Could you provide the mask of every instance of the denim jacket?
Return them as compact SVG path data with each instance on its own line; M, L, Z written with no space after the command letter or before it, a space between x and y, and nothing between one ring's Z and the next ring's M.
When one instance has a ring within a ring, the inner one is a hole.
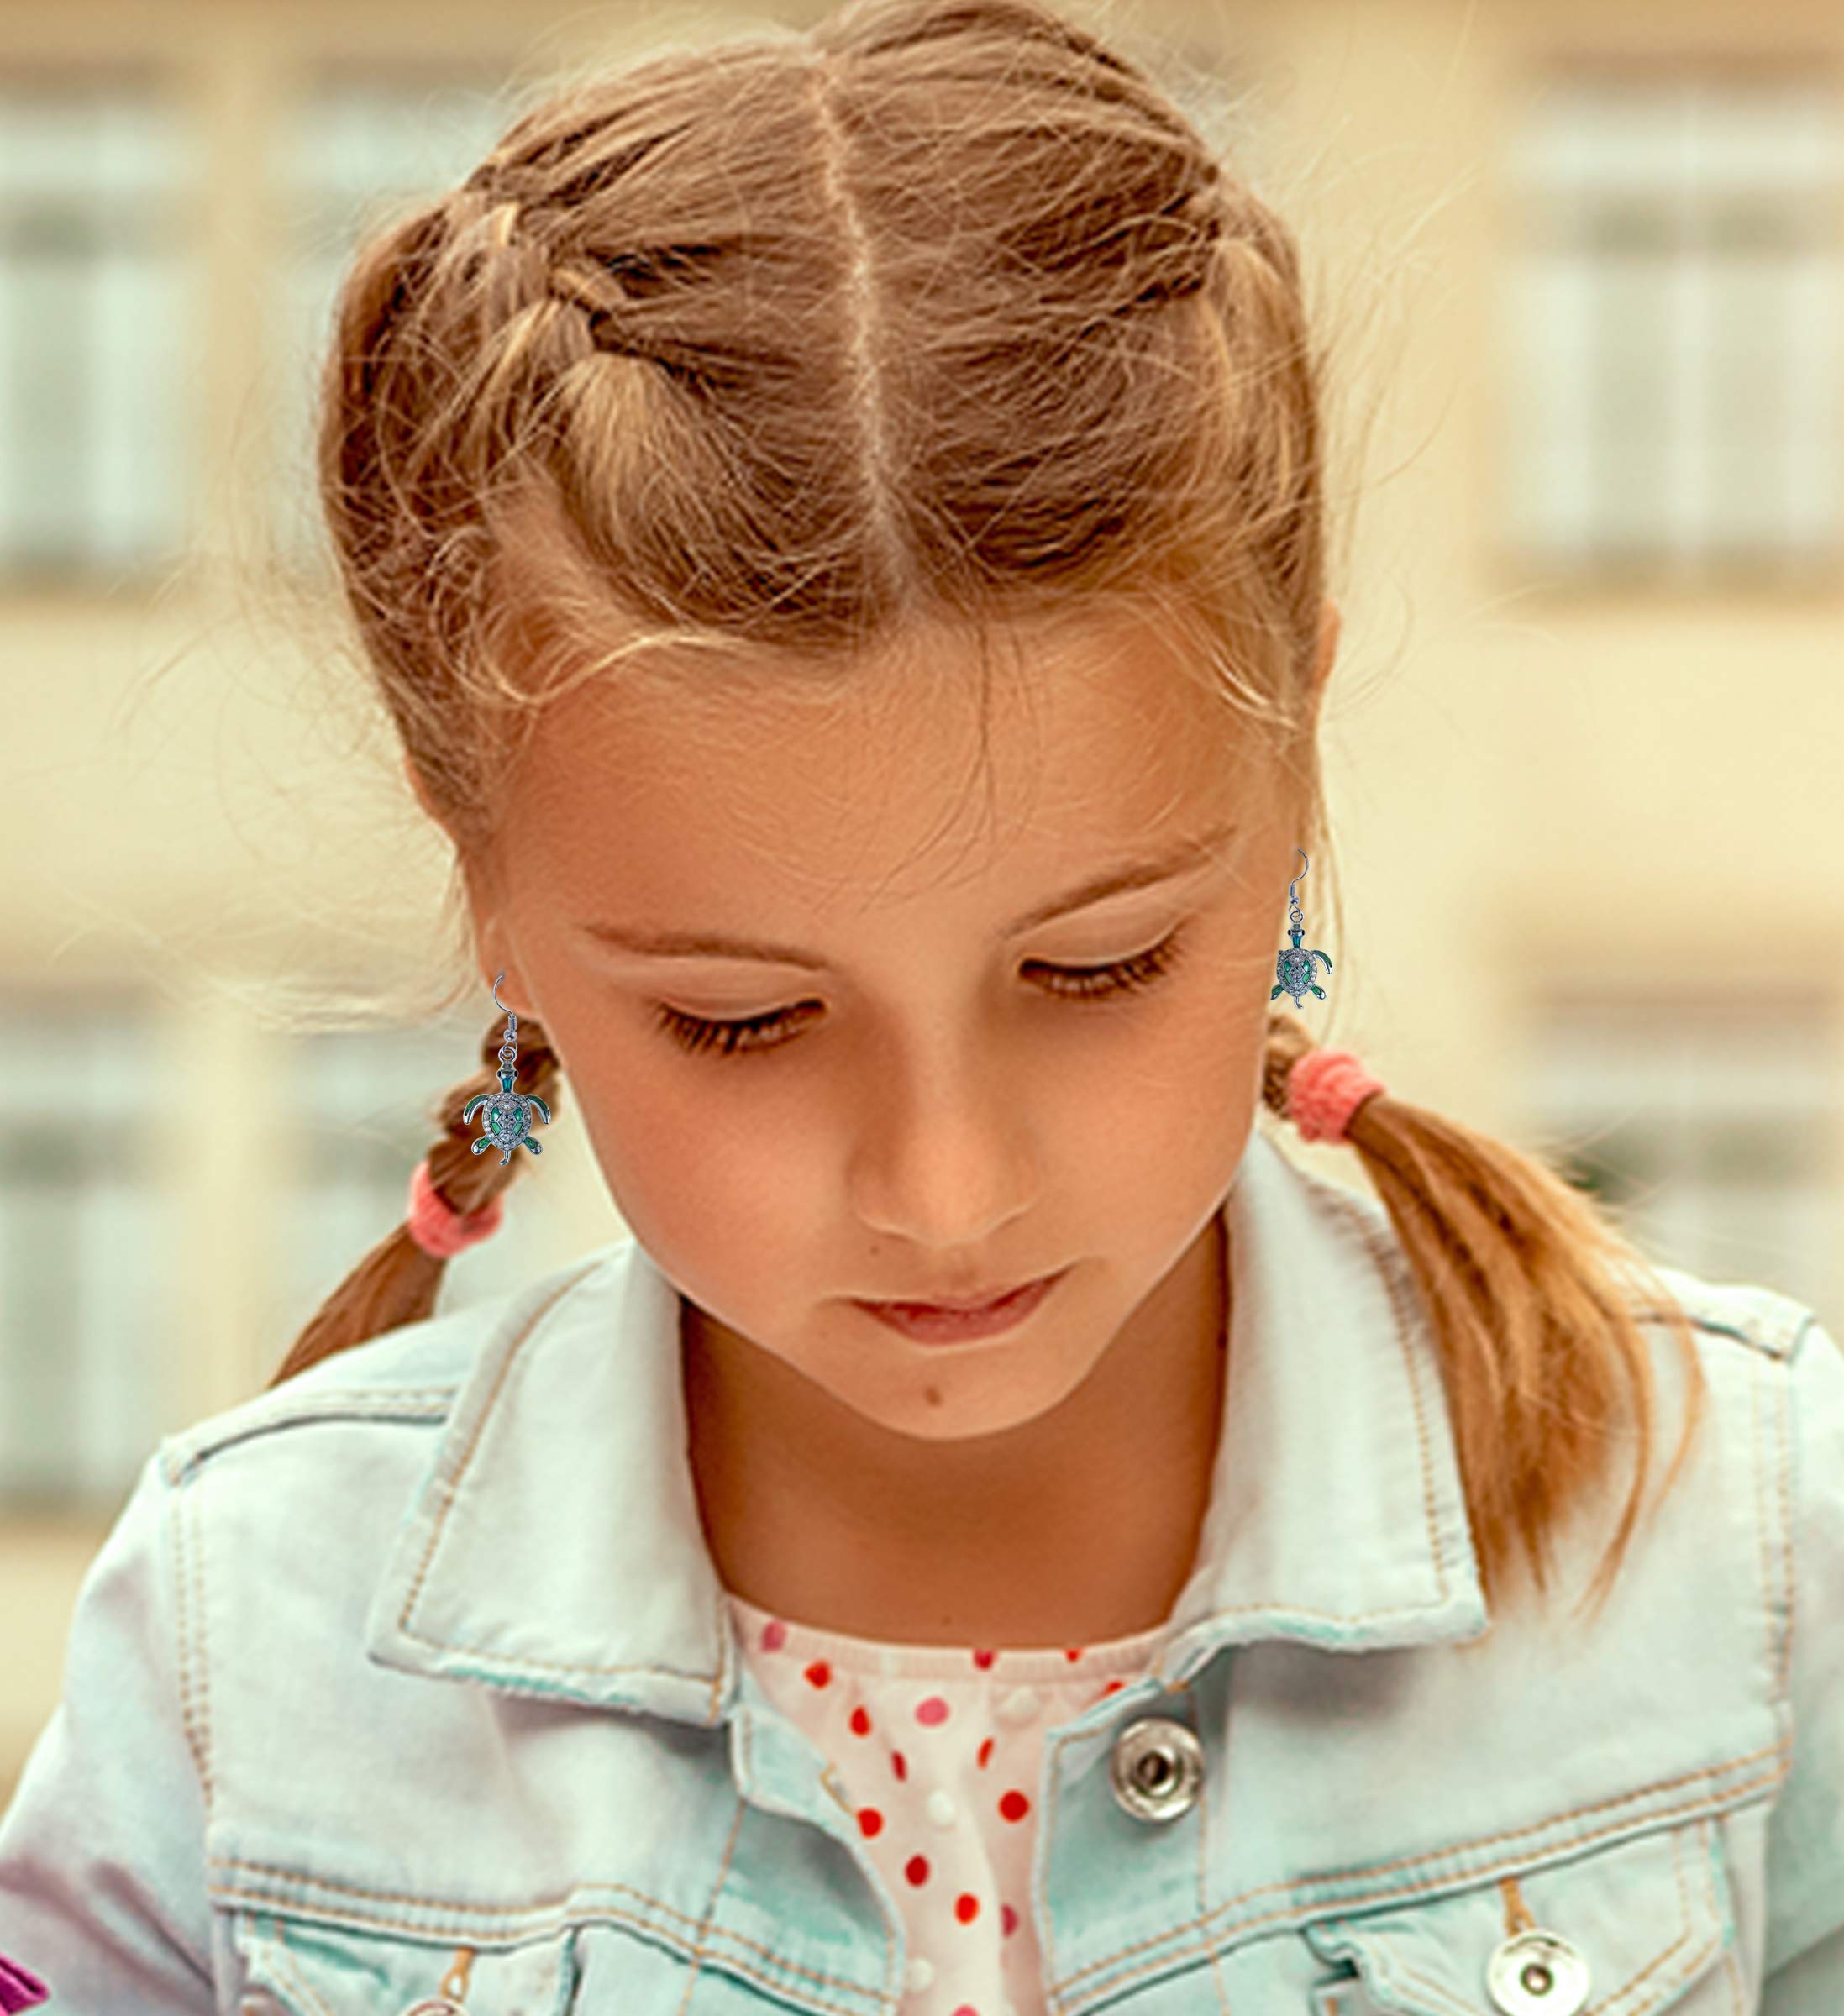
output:
M905 2003L905 1929L820 1753L772 1707L740 1655L701 1531L686 1449L675 1289L631 1237L492 1302L402 1327L160 1442L80 1589L61 1696L0 1824L0 1946L50 1985L52 2016L465 2012L467 2016L896 2016ZM1839 2016L1844 2010L1844 1354L1808 1308L1768 1289L1660 1271L1692 1313L1711 1406L1684 1475L1654 1511L1681 1420L1684 1379L1669 1331L1647 1322L1660 1399L1647 1511L1599 1620L1570 1620L1610 1536L1611 1516L1569 1525L1550 1604L1525 1594L1488 1623L1434 1345L1391 1221L1373 1198L1309 1175L1258 1124L1228 1195L1232 1320L1221 1442L1196 1562L1150 1670L1046 1735L1031 1893L1045 2011L1132 2016ZM1158 1465L1159 1422L1122 1421Z

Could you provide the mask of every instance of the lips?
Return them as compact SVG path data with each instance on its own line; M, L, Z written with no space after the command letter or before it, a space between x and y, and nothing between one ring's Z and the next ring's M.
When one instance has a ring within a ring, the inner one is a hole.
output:
M1048 1277L1034 1277L1010 1286L964 1297L875 1298L876 1305L916 1309L938 1309L962 1314L984 1309L1017 1294Z
M943 1347L976 1341L1013 1331L1028 1321L1050 1297L1069 1271L1067 1267L973 1310L951 1310L937 1305L863 1302L859 1305L873 1320L922 1345Z

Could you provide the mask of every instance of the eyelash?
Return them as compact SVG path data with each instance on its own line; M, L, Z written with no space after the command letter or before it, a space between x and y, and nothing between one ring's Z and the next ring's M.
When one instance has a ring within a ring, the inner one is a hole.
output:
M691 1053L715 1047L725 1054L758 1052L780 1047L790 1037L775 1033L796 1021L799 1010L779 1010L743 1020L718 1021L693 1016L663 1003L655 1003L658 1021L672 1039ZM1098 967L1057 966L1042 961L1027 963L1063 979L1074 978L1079 984L1048 986L1048 992L1069 998L1094 1000L1152 986L1169 974L1179 959L1183 927L1152 948L1133 957Z

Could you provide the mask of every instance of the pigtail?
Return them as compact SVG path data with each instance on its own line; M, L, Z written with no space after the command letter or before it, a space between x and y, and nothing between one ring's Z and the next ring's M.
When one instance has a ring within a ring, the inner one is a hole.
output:
M321 1360L432 1315L447 1263L415 1243L405 1221L373 1247L328 1297L295 1341L265 1389L271 1389ZM504 1163L497 1152L473 1153L475 1127L460 1118L469 1101L477 1095L500 1092L498 1051L505 1038L505 1021L496 1019L482 1042L483 1069L444 1095L432 1117L446 1124L428 1155L435 1191L464 1216L482 1208L507 1188L525 1165L523 1155ZM538 1020L520 1015L517 1090L542 1098L554 1115L560 1103L555 1088L560 1063Z
M1702 1421L1708 1391L1689 1317L1642 1255L1588 1195L1521 1151L1424 1108L1379 1091L1358 1106L1345 1132L1394 1224L1432 1321L1455 1432L1457 1452L1489 1609L1516 1540L1541 1592L1547 1593L1556 1531L1571 1509L1611 1483L1615 1436L1629 1399L1636 1419L1637 1464L1624 1514L1596 1582L1595 1609L1608 1595L1636 1526L1652 1455L1655 1398L1651 1347L1640 1325L1662 1320L1671 1327L1684 1360L1689 1395L1684 1432L1660 1496L1669 1494ZM1316 1042L1295 1016L1270 1013L1263 1074L1263 1105L1288 1119L1288 1075Z

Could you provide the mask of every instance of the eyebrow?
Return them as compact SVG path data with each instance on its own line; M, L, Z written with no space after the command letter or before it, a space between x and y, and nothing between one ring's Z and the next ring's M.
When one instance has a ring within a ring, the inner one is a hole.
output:
M1158 855L1107 869L1074 889L1041 905L1016 921L1006 935L1009 937L1116 895L1162 883L1206 865L1218 846L1236 830L1235 822L1224 822L1168 848ZM822 971L828 963L806 950L777 942L707 932L638 929L607 923L591 923L581 927L587 936L622 950L652 958L714 958L760 961Z

